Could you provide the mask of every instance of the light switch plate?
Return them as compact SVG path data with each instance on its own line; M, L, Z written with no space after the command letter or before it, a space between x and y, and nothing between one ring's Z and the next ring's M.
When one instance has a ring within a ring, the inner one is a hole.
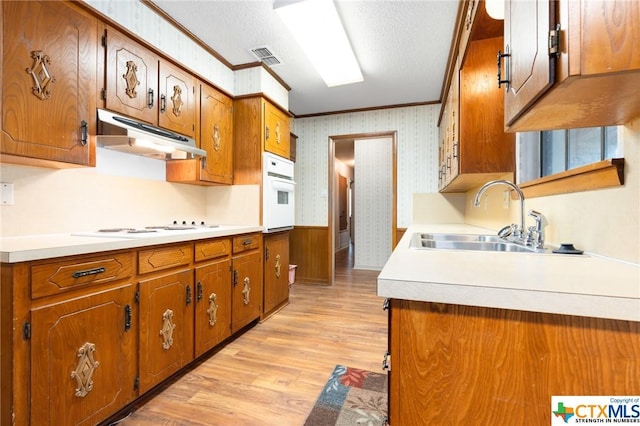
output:
M14 205L14 183L0 183L0 205Z

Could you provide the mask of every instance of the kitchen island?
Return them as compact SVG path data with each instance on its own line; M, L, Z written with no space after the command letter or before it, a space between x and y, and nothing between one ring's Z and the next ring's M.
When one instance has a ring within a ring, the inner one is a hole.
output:
M552 417L551 397L566 395L638 395L640 386L640 266L589 254L581 255L533 254L442 250L413 250L408 247L411 235L416 232L493 234L493 231L462 225L415 225L408 229L378 278L378 295L390 298L390 424L549 424Z

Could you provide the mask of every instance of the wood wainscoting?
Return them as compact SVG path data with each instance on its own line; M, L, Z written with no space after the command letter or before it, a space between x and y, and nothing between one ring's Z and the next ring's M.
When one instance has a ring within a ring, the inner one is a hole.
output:
M296 226L290 233L290 263L297 265L296 274L296 282L300 283L328 285L330 282L329 275L328 242L328 227L324 226Z

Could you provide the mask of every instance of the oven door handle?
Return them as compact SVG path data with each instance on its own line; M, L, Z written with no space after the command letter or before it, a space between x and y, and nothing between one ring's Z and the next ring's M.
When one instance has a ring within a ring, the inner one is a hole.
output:
M288 192L294 192L295 184L295 182L289 180L277 178L270 178L271 188L275 189L276 190Z

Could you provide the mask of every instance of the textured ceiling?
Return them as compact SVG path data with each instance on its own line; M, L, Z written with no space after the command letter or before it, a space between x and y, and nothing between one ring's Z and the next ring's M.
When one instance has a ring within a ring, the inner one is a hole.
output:
M272 0L197 1L193 0L155 0L154 3L233 65L256 62L256 57L250 52L253 48L267 46L283 62L270 68L291 88L289 95L289 109L295 116L395 105L439 101L458 7L457 0L334 0L362 70L364 82L328 88L310 64L304 53L290 37L273 8Z

